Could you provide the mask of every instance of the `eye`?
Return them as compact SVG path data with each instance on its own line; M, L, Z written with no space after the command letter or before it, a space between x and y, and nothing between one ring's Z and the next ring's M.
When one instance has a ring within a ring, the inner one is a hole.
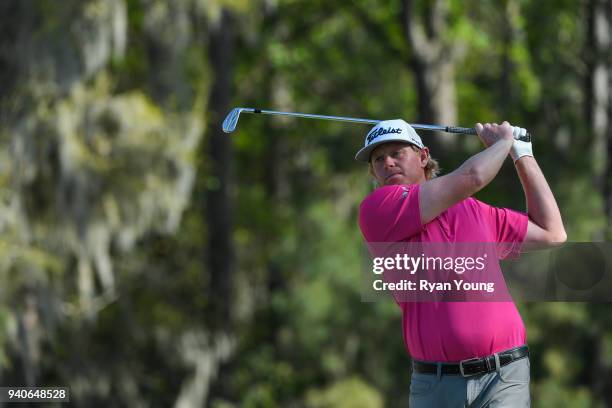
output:
M381 163L383 160L383 156L381 155L379 155L375 157L374 160L377 163Z
M395 151L390 155L394 158L397 158L401 156L402 151L401 150L397 150Z

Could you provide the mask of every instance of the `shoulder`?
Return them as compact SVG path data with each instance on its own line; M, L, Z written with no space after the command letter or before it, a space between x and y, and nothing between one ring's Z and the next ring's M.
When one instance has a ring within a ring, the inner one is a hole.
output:
M418 184L409 185L393 185L380 187L368 195L362 202L360 206L360 212L373 210L387 204L393 204L400 200L406 199L410 195L418 194L419 186Z
M365 198L359 208L359 223L364 237L370 242L393 242L401 240L418 232L421 226L419 211L418 195L419 185L392 185L380 187Z

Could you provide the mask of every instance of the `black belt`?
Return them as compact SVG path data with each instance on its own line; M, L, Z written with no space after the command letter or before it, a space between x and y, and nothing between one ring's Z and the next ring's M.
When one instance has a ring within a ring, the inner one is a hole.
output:
M496 371L495 356L491 355L483 358L475 358L463 360L458 363L441 363L441 374L448 375L456 375L469 376ZM514 348L498 353L500 366L504 366L512 362L522 358L529 357L529 350L527 345ZM412 360L413 370L418 373L429 374L437 374L437 363Z

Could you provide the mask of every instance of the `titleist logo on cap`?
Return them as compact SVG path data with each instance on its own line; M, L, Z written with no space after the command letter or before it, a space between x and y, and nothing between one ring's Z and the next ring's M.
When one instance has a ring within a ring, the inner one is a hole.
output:
M401 134L403 129L399 128L380 128L372 132L367 136L367 140L368 144L372 142L372 141L380 136L388 134L395 134L393 133Z

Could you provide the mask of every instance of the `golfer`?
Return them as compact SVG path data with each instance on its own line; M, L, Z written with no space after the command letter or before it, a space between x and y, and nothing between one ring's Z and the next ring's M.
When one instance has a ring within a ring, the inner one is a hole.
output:
M499 257L504 258L528 249L543 248L558 245L567 239L558 206L546 180L533 156L531 143L515 140L513 136L514 129L509 123L476 125L476 130L486 149L471 157L451 173L437 177L438 165L414 129L401 119L379 122L366 136L365 145L356 155L357 160L369 163L371 174L380 186L361 203L359 218L361 231L367 242L486 242L505 243L506 250ZM400 302L404 341L413 361L409 403L411 408L428 407L530 407L530 366L525 327L514 303L506 302ZM497 174L508 154L512 157L525 193L527 213L492 206L470 197L489 184Z

